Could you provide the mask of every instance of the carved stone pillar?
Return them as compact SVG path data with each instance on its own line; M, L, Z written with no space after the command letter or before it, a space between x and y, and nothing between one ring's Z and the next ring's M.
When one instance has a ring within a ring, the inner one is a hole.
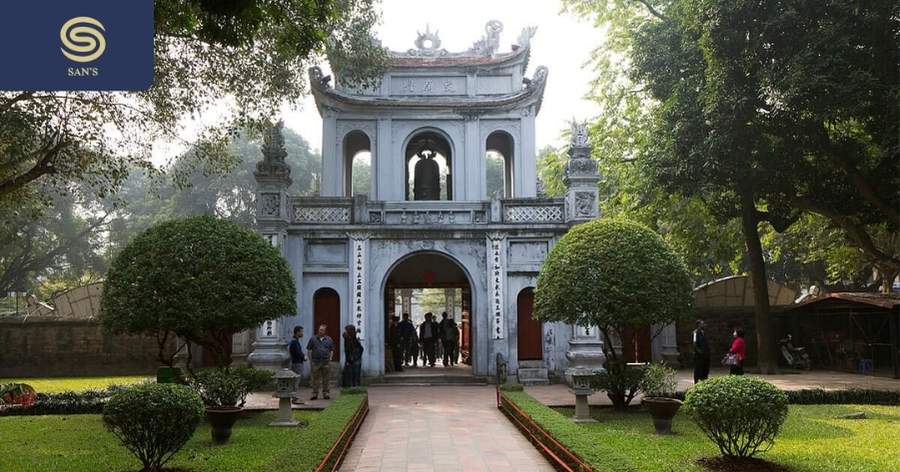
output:
M287 154L282 133L283 124L280 120L265 136L262 148L263 160L258 162L254 175L257 185L256 218L259 232L270 244L283 250L287 235L286 228L291 218L290 199L287 191L292 182L290 168L285 161ZM284 366L288 360L287 343L284 338L281 319L273 319L265 322L257 328L256 339L252 345L252 351L246 359L255 366L275 371Z
M412 297L413 293L412 289L400 289L401 303L401 315L406 312L412 316Z
M567 188L565 197L566 211L566 222L572 224L591 220L600 217L598 184L600 177L597 164L591 157L592 148L588 138L586 124L573 122L572 126L570 147L568 151L569 159L566 165L564 181Z
M593 374L604 371L603 365L605 361L605 356L603 352L603 342L598 328L590 326L577 326L572 326L573 334L569 341L569 349L566 354L569 364L565 374L570 391L576 396L576 411L573 420L580 423L596 422L590 417L587 397L593 393L588 380Z
M506 331L505 326L505 281L506 277L505 268L505 235L501 233L492 233L487 236L488 256L487 266L488 270L488 295L491 339L496 340L504 339Z
M359 338L364 339L367 334L366 327L366 291L368 288L367 274L368 262L368 250L370 233L348 233L351 244L351 265L350 269L351 283L351 313L350 322L356 327Z
M458 317L456 315L456 306L455 293L456 289L452 288L444 288L445 304L445 310L448 314L450 318L458 321Z

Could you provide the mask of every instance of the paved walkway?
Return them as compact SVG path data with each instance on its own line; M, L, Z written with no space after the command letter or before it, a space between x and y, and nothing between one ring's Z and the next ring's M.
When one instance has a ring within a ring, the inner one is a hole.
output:
M811 371L807 372L773 375L756 375L785 390L795 390L815 388L822 388L828 390L835 390L853 388L859 388L885 390L900 390L900 379L886 378L831 371ZM526 392L542 403L552 406L574 406L574 397L565 385L555 384L542 386L530 386L525 388ZM692 371L682 370L678 374L678 390L685 390L693 385ZM600 392L589 397L589 404L594 405L612 405L605 393ZM715 369L710 373L711 377L727 375L727 371L723 369Z
M496 407L495 391L493 387L449 386L398 387L382 386L369 388L370 413L361 428L342 466L342 471L422 471L488 471L492 472L513 471L517 472L550 471L554 470L539 453Z

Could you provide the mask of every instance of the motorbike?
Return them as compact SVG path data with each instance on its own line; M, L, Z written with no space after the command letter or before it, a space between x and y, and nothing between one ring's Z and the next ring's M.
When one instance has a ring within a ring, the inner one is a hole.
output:
M788 334L787 336L779 341L781 353L788 366L799 369L808 370L811 368L811 359L804 347L797 347L792 344L792 335Z

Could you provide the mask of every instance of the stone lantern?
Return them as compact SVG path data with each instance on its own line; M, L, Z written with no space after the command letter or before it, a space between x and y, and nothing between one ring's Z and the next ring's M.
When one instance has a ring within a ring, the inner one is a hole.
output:
M590 415L588 397L594 393L590 385L591 377L604 370L605 355L603 353L603 344L600 338L599 330L595 327L573 326L573 334L569 342L569 349L566 354L569 364L566 374L566 378L570 392L576 396L576 406L573 421L578 422L596 422Z
M289 369L283 368L275 373L276 388L274 396L279 398L279 407L278 418L273 422L269 426L297 426L299 422L294 420L291 405L291 401L295 393L293 388L294 380L298 375Z

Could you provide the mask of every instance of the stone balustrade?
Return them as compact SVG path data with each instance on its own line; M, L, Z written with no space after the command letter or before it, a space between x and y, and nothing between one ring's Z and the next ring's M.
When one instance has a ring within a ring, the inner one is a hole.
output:
M435 226L503 224L507 225L528 224L566 224L565 199L528 198L479 201L369 201L363 196L351 197L294 197L291 202L291 223L299 225L340 225L357 224L368 225Z

